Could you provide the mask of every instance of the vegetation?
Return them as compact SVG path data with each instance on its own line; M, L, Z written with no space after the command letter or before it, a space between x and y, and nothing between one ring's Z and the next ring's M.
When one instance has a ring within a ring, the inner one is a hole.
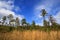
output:
M1 24L0 24L0 40L60 40L60 34L59 34L60 33L60 24L56 23L56 21L52 15L50 15L48 16L49 18L48 18L48 21L45 19L45 16L47 15L47 13L45 9L42 9L42 17L43 17L43 26L37 25L36 24L34 20L32 21L32 24L29 24L29 23L28 24L25 18L21 20L21 23L18 17L14 18L14 16L12 14L9 14L8 16L3 16L2 19L3 22L0 22ZM8 23L5 22L7 19L10 21ZM6 34L7 36L5 36ZM2 35L1 34L2 33ZM57 33L55 34L55 33ZM14 35L12 36L12 35ZM19 35L17 36L17 35ZM2 36L4 36L2 37ZM28 37L27 36L28 36ZM45 36L45 37L44 37ZM27 37L27 38L26 38Z
M47 13L45 9L42 9L42 13L41 14L43 18L43 26L36 25L35 21L33 19L32 24L27 23L25 18L21 20L21 23L20 20L18 17L14 18L15 17L11 14L7 15L9 16L4 16L2 17L2 21L3 21L1 26L4 28L6 28L3 26L6 26L10 31L10 29L14 28L12 29L16 28L18 30L42 30L46 31L47 29L50 30L55 30L60 29L59 25L60 27L60 24L56 23L56 21L53 17L52 15L47 16L48 18L49 16L48 20L49 18L49 21L45 20L45 16L47 15ZM9 23L4 22L8 19L9 21ZM5 24L4 25L4 23L5 23ZM8 25L6 25L6 24L7 24ZM20 24L21 24L21 25L20 26ZM9 26L9 27L8 28L8 26ZM13 28L11 28L11 27L12 27Z
M14 16L12 14L9 14L8 16L4 16L2 17L2 20L3 21L1 26L5 28L4 26L7 26L7 28L9 29L9 28L11 29L10 27L12 27L13 26L14 28L18 29L18 30L34 30L34 29L36 30L37 28L38 30L43 30L46 31L48 29L48 30L57 30L57 29L60 29L60 27L59 28L60 24L56 23L56 20L53 17L52 15L48 16L49 18L48 18L49 21L45 20L45 16L47 15L47 13L45 9L42 9L42 13L41 13L43 18L43 26L36 25L35 21L32 21L32 24L30 24L26 22L26 19L25 18L21 20L21 22L20 22L20 19L18 17L14 18ZM6 20L8 19L9 20L9 26L8 23L5 23ZM5 25L4 24L5 23ZM20 25L20 24L22 24ZM6 24L7 24L7 25ZM3 26L2 25L3 25ZM15 26L15 27L14 27Z
M45 9L42 9L42 11L43 23L44 26L47 26L45 25L46 23L45 17L47 13Z

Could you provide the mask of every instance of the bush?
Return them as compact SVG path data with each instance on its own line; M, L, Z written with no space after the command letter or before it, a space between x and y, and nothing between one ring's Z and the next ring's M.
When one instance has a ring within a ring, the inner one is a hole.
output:
M0 26L0 32L9 32L14 30L15 28L16 27L4 26Z

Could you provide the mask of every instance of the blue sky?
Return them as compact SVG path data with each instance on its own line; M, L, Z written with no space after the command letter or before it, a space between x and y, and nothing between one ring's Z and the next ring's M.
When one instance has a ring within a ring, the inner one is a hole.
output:
M42 20L43 20L41 14L41 9L43 9L44 8L47 12L49 16L50 14L54 16L58 24L60 21L60 15L59 17L60 13L60 0L0 0L0 17L5 16L3 15L13 14L15 18L16 17L19 17L21 19L25 18L27 22L29 22L31 24L33 20L37 23L35 24L42 25L43 25ZM48 18L46 17L47 22L48 20ZM4 12L3 13L3 11L4 11Z

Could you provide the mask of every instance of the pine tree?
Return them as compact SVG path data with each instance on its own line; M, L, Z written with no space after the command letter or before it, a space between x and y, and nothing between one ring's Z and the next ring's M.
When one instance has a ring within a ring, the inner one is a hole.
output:
M43 24L45 27L45 17L47 13L45 9L42 9L42 14L43 20Z

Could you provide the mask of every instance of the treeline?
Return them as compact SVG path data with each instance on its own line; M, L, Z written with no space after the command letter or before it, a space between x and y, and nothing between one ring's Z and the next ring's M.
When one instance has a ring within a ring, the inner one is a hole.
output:
M0 25L2 27L2 26L8 26L10 27L13 26L14 28L18 30L33 30L34 28L35 30L38 29L38 30L59 30L60 29L60 24L58 24L52 15L48 15L48 14L45 9L42 9L41 15L43 17L43 26L40 26L40 25L36 25L35 21L33 19L32 24L30 24L26 22L26 19L25 18L21 20L21 22L20 22L20 19L18 17L14 18L14 16L12 14L9 14L8 16L3 16L1 21L0 21ZM48 21L46 20L46 17L48 17ZM12 28L9 28L10 30L12 30ZM7 20L8 20L8 21ZM7 22L6 22L7 21Z

